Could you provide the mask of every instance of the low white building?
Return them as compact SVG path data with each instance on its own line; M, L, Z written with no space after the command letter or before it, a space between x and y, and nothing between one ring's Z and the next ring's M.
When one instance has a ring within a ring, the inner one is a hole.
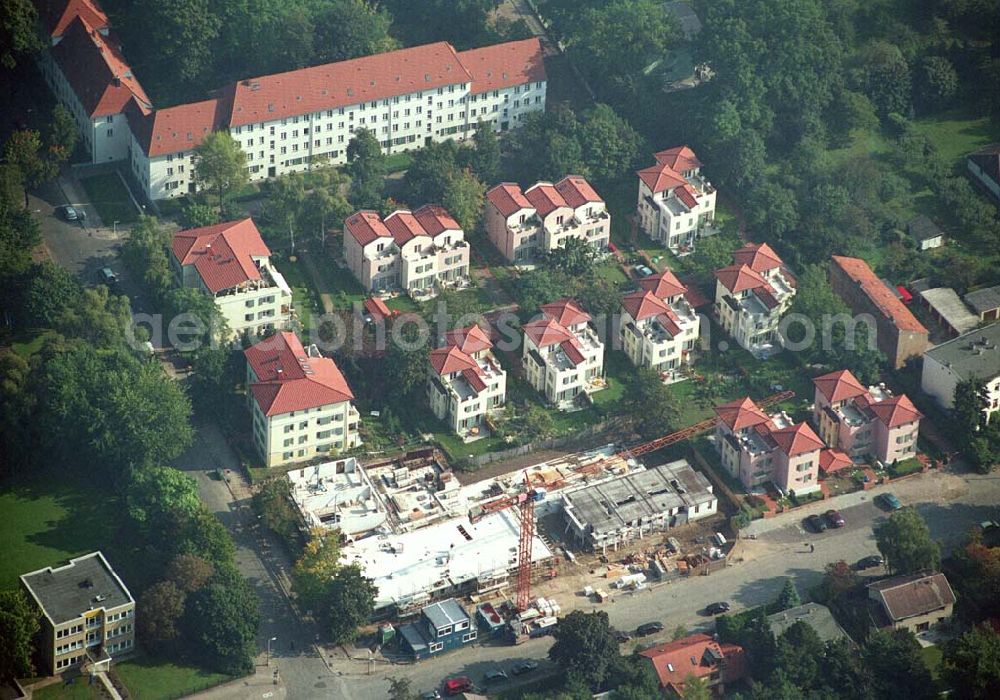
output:
M782 342L779 331L780 318L788 311L795 293L795 281L779 256L766 244L750 243L733 253L734 264L716 271L715 311L722 327L740 346L756 355L766 356L780 349Z
M291 497L299 511L303 526L310 530L314 528L337 529L347 538L354 539L375 531L386 523L387 513L368 475L354 457L290 470L287 474L290 484Z
M691 148L682 146L655 153L656 165L638 171L639 178L637 208L639 226L642 231L675 253L687 253L692 250L698 237L711 234L716 204L716 189L700 172L702 164Z
M558 249L570 238L577 238L586 242L598 251L606 251L610 241L610 217L604 201L584 178L570 175L556 183L538 182L524 191L516 183L502 183L486 192L485 227L492 243L510 263L522 264L530 262L540 254Z
M954 408L954 391L960 382L975 379L985 384L986 404L984 412L988 421L1000 410L1000 322L989 326L971 331L926 351L923 360L921 388L943 407L949 409Z
M591 317L572 300L564 299L541 306L541 317L523 325L524 337L522 362L528 382L552 404L562 410L579 407L579 399L607 387L603 378L604 347L590 323Z
M489 415L503 409L506 396L506 373L491 352L492 343L487 335L479 326L473 326L449 332L442 347L431 351L429 358L428 387L428 399L433 413L453 431L467 441L487 436L489 431L486 421Z
M622 300L623 311L619 331L623 350L635 366L649 368L659 372L664 382L675 382L685 378L683 367L690 363L700 332L700 318L685 297L686 288L668 269L640 281L640 289L624 296Z
M344 257L351 272L367 291L381 291L400 288L415 297L432 295L437 289L460 287L468 285L470 249L460 226L444 208L437 205L426 205L414 211L396 210L383 219L374 211L358 211L345 220L343 229Z
M226 322L231 333L238 336L246 333L253 336L288 327L291 315L292 292L282 275L270 265L270 252L251 218L181 231L175 234L172 243L172 266L178 286L197 289L212 297Z
M360 417L352 402L354 396L345 378L333 360L322 356L314 345L305 349L293 332L281 332L264 339L246 350L248 401L253 419L253 442L268 467L328 456L354 448L362 444L358 431Z

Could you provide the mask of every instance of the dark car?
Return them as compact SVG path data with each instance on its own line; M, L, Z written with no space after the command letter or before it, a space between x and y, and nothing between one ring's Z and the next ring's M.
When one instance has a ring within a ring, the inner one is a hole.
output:
M512 667L511 672L515 675L523 675L535 671L539 665L537 661L531 660L527 660L516 664Z
M620 644L628 642L632 639L632 635L627 632L621 631L615 631L614 634L616 641Z
M636 631L637 636L647 636L658 633L663 631L664 625L660 622L648 622L639 626Z
M70 206L59 207L58 211L66 221L76 221L80 219L79 212L74 207Z
M861 559L856 563L855 567L858 571L882 566L884 563L883 557L879 555L870 555Z
M845 521L842 515L836 509L826 510L825 517L831 528L839 528L844 527Z
M464 692L469 692L473 691L473 684L470 678L464 676L447 679L444 684L444 690L446 695L451 696Z
M484 682L487 684L495 684L509 680L509 677L507 673L501 669L495 669L487 672L484 676Z
M824 519L817 514L810 514L805 520L806 527L816 533L824 532L827 528L827 524Z
M877 503L887 510L898 510L903 507L903 505L895 495L890 493L880 493L875 499Z
M705 609L706 614L711 615L717 615L728 612L730 609L730 604L725 601L720 601L709 604Z

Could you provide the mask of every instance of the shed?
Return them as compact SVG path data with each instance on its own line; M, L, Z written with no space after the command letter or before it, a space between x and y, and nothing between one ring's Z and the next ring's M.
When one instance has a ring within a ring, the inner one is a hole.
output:
M924 215L919 215L911 219L907 224L907 232L916 245L917 250L922 251L937 248L943 245L944 241L944 233L930 218Z
M973 312L979 316L980 321L993 321L1000 320L1000 285L981 289L969 292L963 298L967 305L971 308Z
M948 331L953 336L958 336L975 328L979 322L979 318L970 312L953 288L941 287L924 290L919 293L921 297L930 310L932 314Z

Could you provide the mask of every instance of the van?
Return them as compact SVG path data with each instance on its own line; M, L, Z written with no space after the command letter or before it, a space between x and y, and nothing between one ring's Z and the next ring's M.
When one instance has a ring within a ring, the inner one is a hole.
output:
M722 533L717 532L713 535L712 539L715 544L720 547L724 546L727 542L727 540Z

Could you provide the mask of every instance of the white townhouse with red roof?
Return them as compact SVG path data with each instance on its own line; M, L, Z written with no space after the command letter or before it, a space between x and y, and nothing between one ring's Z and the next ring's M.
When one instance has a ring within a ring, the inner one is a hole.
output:
M486 192L485 225L490 240L508 262L516 264L530 263L540 253L558 249L570 238L579 238L599 251L607 250L610 240L610 217L603 199L596 192L586 179L571 174L556 183L538 182L522 192L517 183L501 183Z
M795 280L779 256L766 244L749 243L733 253L734 264L715 271L716 284L715 311L724 330L735 339L740 346L756 355L765 357L782 348L782 340L778 330L781 317L788 311L795 293Z
M292 307L292 292L282 275L270 264L270 252L251 218L176 232L172 242L172 266L178 286L197 289L212 297L233 335L239 336L245 333L254 336L289 327Z
M541 316L523 326L524 338L522 362L528 382L553 405L562 410L582 407L580 402L596 391L607 388L603 376L604 347L591 323L591 316L570 299L562 299L542 306Z
M325 457L353 449L361 444L358 428L360 417L352 402L354 396L345 378L333 360L322 356L314 345L305 350L295 333L285 331L266 338L246 350L248 401L252 415L253 441L267 467L271 467Z
M716 189L700 172L702 164L689 146L680 146L655 153L656 164L637 172L639 180L637 208L639 226L642 231L675 253L684 254L691 252L698 237L714 234L711 223L714 219L716 203Z
M443 346L429 353L428 400L435 416L446 423L451 430L468 442L489 435L487 420L489 415L503 409L506 397L506 374L492 353L493 345L487 333L477 325L447 332Z
M691 361L700 332L700 318L686 298L687 287L669 270L639 280L640 289L623 297L619 332L623 350L635 366L649 368L658 372L665 383L671 383L685 379L684 369Z
M748 397L715 407L718 420L714 436L714 442L724 467L749 490L764 488L769 481L784 493L793 491L797 494L809 493L820 488L818 478L821 451L827 447L805 421L795 424L786 413L778 412L768 416Z
M400 288L415 298L431 296L440 288L462 287L468 285L470 248L459 225L444 207L428 204L413 211L397 210L383 218L373 211L359 211L345 219L343 231L343 249L348 268L366 291L378 292Z

